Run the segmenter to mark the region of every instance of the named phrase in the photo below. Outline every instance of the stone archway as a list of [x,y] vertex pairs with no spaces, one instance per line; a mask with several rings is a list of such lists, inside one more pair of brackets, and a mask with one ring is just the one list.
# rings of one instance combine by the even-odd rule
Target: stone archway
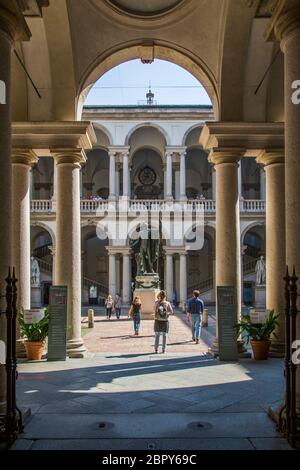
[[144,62],[151,62],[156,59],[168,61],[181,67],[192,74],[202,85],[210,97],[216,119],[218,119],[219,113],[219,97],[217,84],[212,72],[205,63],[186,50],[181,50],[180,46],[172,44],[153,40],[153,45],[145,45],[140,42],[130,42],[121,44],[118,48],[109,49],[105,53],[98,56],[86,69],[79,84],[76,107],[77,109],[77,120],[81,120],[81,115],[84,102],[89,91],[97,80],[107,72],[113,68],[125,62],[136,59],[140,59]]

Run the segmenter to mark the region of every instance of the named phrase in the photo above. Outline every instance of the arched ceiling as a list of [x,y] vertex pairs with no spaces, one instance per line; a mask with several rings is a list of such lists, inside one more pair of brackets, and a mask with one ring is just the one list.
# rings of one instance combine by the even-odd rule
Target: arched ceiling
[[[76,120],[76,109],[82,92],[110,68],[132,58],[139,58],[146,62],[158,58],[171,61],[191,72],[207,90],[213,102],[216,120],[239,121],[246,119],[257,121],[274,118],[282,115],[283,104],[282,81],[282,60],[278,60],[270,72],[272,79],[267,78],[259,94],[254,96],[253,90],[272,60],[274,51],[265,41],[262,34],[266,8],[270,0],[87,0],[50,0],[49,6],[43,9],[43,17],[30,17],[27,21],[32,30],[32,38],[28,44],[17,47],[28,70],[42,97],[38,99],[19,64],[13,62],[13,119],[30,120]],[[247,111],[252,106],[251,116]]]
[[153,15],[162,13],[166,12],[184,1],[181,0],[130,0],[104,0],[119,8],[125,12],[137,15]]

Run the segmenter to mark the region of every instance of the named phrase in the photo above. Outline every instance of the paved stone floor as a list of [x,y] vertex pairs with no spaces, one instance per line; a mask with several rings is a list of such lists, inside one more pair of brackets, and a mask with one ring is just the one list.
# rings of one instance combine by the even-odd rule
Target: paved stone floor
[[18,402],[21,407],[31,407],[32,415],[23,434],[14,445],[14,449],[107,449],[155,449],[159,450],[218,449],[289,449],[288,445],[278,434],[273,423],[267,415],[267,409],[280,403],[283,392],[283,362],[273,358],[265,362],[256,362],[250,359],[243,359],[236,363],[221,363],[194,349],[194,352],[172,352],[156,355],[145,352],[118,353],[106,352],[91,354],[86,359],[70,359],[65,362],[24,362],[19,365]]
[[215,331],[215,318],[211,311],[208,328],[203,328],[199,345],[192,342],[190,329],[182,314],[178,313],[171,317],[167,354],[153,354],[153,321],[143,320],[139,337],[132,336],[133,326],[124,313],[120,321],[114,319],[107,321],[104,312],[100,310],[95,319],[95,329],[88,329],[84,314],[82,321],[82,331],[89,353],[86,359],[69,359],[65,362],[24,362],[19,364],[18,402],[21,407],[31,409],[31,416],[23,434],[15,444],[13,449],[147,449],[168,450],[213,449],[289,449],[288,445],[277,433],[274,425],[266,413],[270,404],[274,407],[280,403],[283,392],[283,362],[274,358],[260,363],[247,358],[235,363],[223,363],[207,357],[206,353],[213,340]]
[[[95,327],[92,329],[87,329],[87,318],[83,318],[82,323],[85,343],[89,352],[106,352],[117,351],[121,353],[152,353],[154,349],[154,341],[153,320],[142,320],[139,337],[133,335],[133,323],[132,319],[128,319],[125,311],[119,321],[112,315],[111,320],[107,320],[104,312],[100,315],[95,317]],[[168,351],[172,353],[178,352],[185,353],[206,353],[214,338],[215,326],[214,318],[210,315],[209,322],[209,328],[202,328],[201,340],[198,345],[191,341],[192,336],[190,326],[185,320],[185,315],[177,313],[174,315],[170,316],[170,325],[168,339]]]

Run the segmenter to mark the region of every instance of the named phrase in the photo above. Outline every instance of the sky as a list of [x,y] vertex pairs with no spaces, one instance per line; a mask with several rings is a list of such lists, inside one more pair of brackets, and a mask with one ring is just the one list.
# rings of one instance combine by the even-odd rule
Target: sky
[[145,104],[147,92],[150,84],[158,105],[165,104],[212,104],[205,90],[195,77],[182,68],[172,63],[156,59],[152,64],[144,64],[139,60],[133,60],[122,64],[112,69],[102,76],[94,85],[90,91],[86,100],[85,105],[120,105],[137,104],[142,101],[140,104]]

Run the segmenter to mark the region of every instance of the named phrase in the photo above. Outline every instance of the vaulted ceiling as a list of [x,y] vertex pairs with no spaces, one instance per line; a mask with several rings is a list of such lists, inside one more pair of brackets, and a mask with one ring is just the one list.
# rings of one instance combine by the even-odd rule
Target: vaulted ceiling
[[[213,102],[216,118],[229,121],[249,120],[258,121],[283,119],[283,60],[277,44],[266,42],[263,36],[276,0],[143,0],[40,0],[30,0],[26,20],[32,34],[30,41],[16,44],[16,49],[40,93],[40,99],[30,84],[16,58],[13,62],[13,116],[15,120],[73,120],[80,115],[77,111],[89,87],[106,71],[124,61],[138,57],[147,62],[157,58],[171,61],[185,68],[195,75],[206,88]],[[259,89],[259,83],[272,62],[270,70]]]

